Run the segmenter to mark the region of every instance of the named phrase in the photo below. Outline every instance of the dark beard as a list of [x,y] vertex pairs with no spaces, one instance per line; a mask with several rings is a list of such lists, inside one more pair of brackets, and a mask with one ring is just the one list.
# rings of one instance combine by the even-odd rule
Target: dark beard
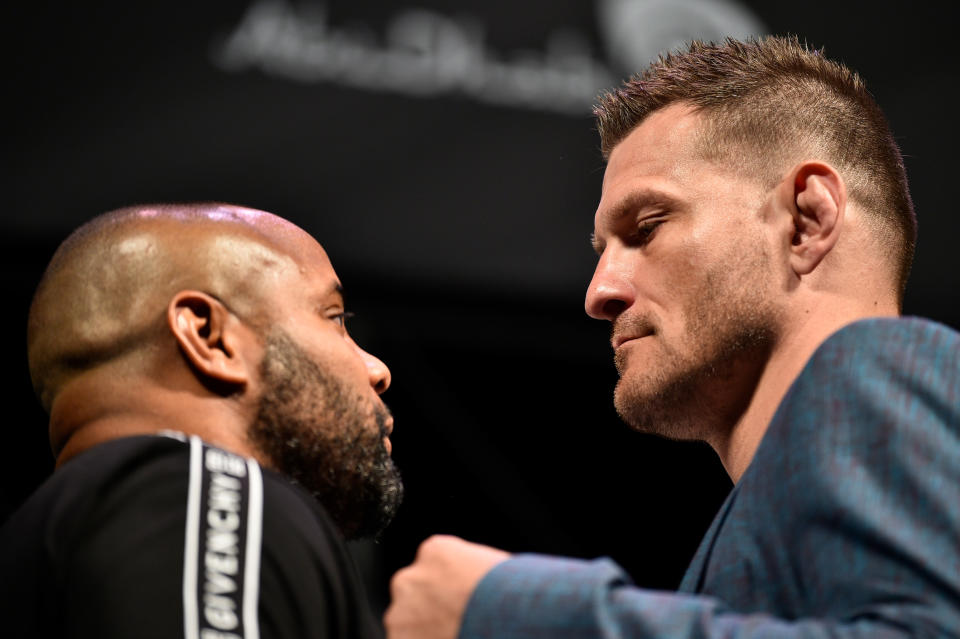
[[402,500],[403,488],[399,473],[384,445],[388,413],[385,407],[368,401],[350,389],[337,377],[319,366],[284,332],[275,329],[268,335],[260,372],[264,386],[256,418],[249,430],[250,440],[275,469],[310,491],[325,508],[346,538],[378,537],[394,517]]

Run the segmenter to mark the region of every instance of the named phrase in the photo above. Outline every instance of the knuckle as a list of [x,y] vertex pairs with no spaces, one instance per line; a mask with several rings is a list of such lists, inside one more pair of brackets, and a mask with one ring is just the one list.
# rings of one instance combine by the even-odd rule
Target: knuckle
[[424,555],[432,553],[437,542],[437,537],[438,536],[434,535],[427,538],[422,542],[418,548],[417,555],[417,559],[421,559]]
[[449,544],[453,537],[446,535],[436,534],[429,537],[420,544],[420,551],[434,552]]
[[398,570],[389,581],[389,588],[392,595],[396,596],[403,589],[403,585],[407,577],[408,568],[403,568],[405,569]]

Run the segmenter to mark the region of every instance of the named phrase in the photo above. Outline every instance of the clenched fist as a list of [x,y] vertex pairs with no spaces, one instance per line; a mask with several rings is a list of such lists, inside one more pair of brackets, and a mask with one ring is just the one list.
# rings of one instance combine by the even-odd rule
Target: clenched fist
[[456,537],[437,535],[429,538],[420,545],[414,563],[394,574],[390,586],[392,601],[384,616],[388,639],[456,639],[468,600],[477,584],[494,566],[509,558],[509,554],[494,548],[468,542]]

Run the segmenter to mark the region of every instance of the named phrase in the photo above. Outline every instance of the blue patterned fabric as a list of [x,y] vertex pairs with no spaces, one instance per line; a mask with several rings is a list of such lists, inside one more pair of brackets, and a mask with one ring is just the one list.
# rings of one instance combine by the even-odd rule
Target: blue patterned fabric
[[838,331],[819,348],[782,401],[750,465],[721,508],[690,565],[678,593],[654,592],[633,587],[622,570],[609,560],[582,561],[521,554],[497,567],[481,581],[468,604],[460,634],[461,639],[604,638],[849,638],[960,637],[960,335],[926,319],[885,319],[861,320]]

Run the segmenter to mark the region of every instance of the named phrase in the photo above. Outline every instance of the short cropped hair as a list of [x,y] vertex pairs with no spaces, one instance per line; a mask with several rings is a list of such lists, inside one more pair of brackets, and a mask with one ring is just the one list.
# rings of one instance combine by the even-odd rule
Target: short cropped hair
[[825,57],[823,51],[809,48],[795,37],[770,37],[744,41],[728,39],[722,44],[693,41],[687,50],[663,55],[645,71],[625,82],[621,87],[601,95],[594,110],[601,139],[601,149],[606,159],[619,143],[651,113],[674,103],[687,103],[706,118],[697,144],[703,156],[746,171],[773,186],[793,162],[818,158],[836,167],[847,183],[849,197],[864,209],[869,225],[880,245],[892,258],[898,296],[901,302],[912,262],[916,239],[916,220],[902,156],[883,113],[856,72]]

